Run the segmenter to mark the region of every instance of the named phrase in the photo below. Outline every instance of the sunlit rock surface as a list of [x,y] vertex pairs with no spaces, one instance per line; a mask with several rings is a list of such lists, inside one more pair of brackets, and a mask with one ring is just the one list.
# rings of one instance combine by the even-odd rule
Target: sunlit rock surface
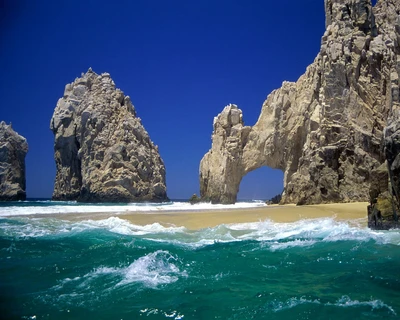
[[257,123],[252,127],[244,127],[242,111],[233,105],[229,105],[215,118],[211,149],[203,158],[200,165],[200,181],[201,197],[217,203],[235,203],[242,176],[264,165],[284,171],[284,190],[281,203],[305,204],[369,200],[369,189],[371,182],[371,171],[380,166],[385,160],[383,132],[390,117],[395,124],[399,120],[400,20],[400,1],[381,1],[373,8],[369,0],[325,0],[326,30],[322,38],[320,53],[296,83],[284,82],[280,88],[272,92],[264,103]]
[[25,158],[28,151],[28,145],[26,139],[13,130],[11,124],[7,125],[3,120],[0,123],[0,201],[9,201],[26,200],[26,187],[25,164]]
[[51,120],[50,127],[55,137],[54,150],[57,169],[53,196],[54,200],[76,200],[84,202],[125,202],[162,201],[167,200],[164,164],[159,154],[158,149],[151,140],[138,117],[129,97],[116,87],[109,74],[105,73],[98,75],[90,69],[87,73],[78,78],[72,83],[66,85],[64,95],[58,102]]

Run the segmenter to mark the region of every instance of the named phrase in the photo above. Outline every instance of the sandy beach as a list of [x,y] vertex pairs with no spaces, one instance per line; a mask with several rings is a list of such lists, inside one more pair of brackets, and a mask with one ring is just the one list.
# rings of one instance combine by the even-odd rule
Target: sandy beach
[[330,217],[339,220],[350,220],[365,219],[365,226],[367,223],[367,207],[368,203],[364,202],[350,203],[326,204],[301,206],[289,205],[274,205],[257,208],[246,209],[212,210],[199,211],[195,210],[185,211],[144,212],[98,213],[70,213],[50,215],[35,215],[35,217],[50,217],[73,221],[86,220],[98,220],[116,216],[122,219],[125,219],[136,225],[146,225],[156,223],[166,226],[183,226],[191,230],[213,227],[222,224],[253,222],[268,220],[283,223],[292,222],[304,219],[313,219],[326,217]]

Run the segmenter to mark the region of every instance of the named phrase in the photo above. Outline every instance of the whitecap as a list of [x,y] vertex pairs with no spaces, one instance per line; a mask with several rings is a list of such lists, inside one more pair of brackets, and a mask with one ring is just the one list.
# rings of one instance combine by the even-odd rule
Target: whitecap
[[299,305],[306,304],[321,304],[319,300],[315,299],[313,300],[307,299],[303,297],[297,298],[298,297],[293,297],[284,302],[276,300],[273,300],[269,305],[270,309],[275,312],[277,312],[282,311],[287,309],[291,309]]
[[269,220],[249,223],[229,224],[197,230],[189,230],[184,227],[164,226],[158,223],[154,223],[142,226],[134,224],[127,220],[115,216],[100,220],[86,220],[78,222],[70,222],[58,219],[32,218],[19,218],[11,220],[3,220],[0,224],[0,236],[23,237],[40,237],[52,235],[62,235],[74,234],[90,230],[106,230],[112,233],[142,237],[148,240],[169,243],[197,248],[214,244],[247,240],[258,241],[270,246],[271,250],[278,250],[293,247],[310,247],[319,242],[355,241],[360,242],[374,241],[379,244],[387,244],[400,245],[400,233],[396,231],[375,231],[368,228],[353,224],[352,221],[337,221],[332,218],[309,219],[288,223],[279,223]]
[[160,314],[167,318],[175,319],[176,320],[180,320],[184,318],[184,315],[175,310],[169,311],[169,312],[161,310],[157,308],[148,308],[140,310],[140,313],[144,314],[147,316],[156,315]]
[[167,251],[159,250],[155,252],[150,253],[137,259],[129,265],[125,267],[115,267],[101,266],[84,275],[73,278],[66,278],[62,280],[55,286],[52,289],[57,291],[72,288],[75,293],[90,291],[91,283],[100,278],[108,277],[105,289],[112,289],[131,284],[140,284],[146,287],[153,288],[163,285],[174,283],[181,277],[188,277],[186,270],[181,271],[178,266],[179,262],[178,258]]
[[100,220],[87,220],[76,224],[79,225],[85,226],[88,228],[102,228],[107,230],[111,232],[126,235],[143,235],[150,234],[169,233],[171,234],[184,232],[186,230],[185,227],[177,227],[173,226],[169,227],[165,227],[158,223],[149,224],[144,226],[132,224],[127,220],[116,217],[109,217],[111,218]]
[[269,244],[269,247],[271,251],[282,250],[293,247],[308,247],[313,245],[318,241],[312,240],[308,240],[294,239],[296,240],[285,242],[273,242]]
[[368,306],[372,308],[370,309],[388,309],[393,315],[397,315],[393,308],[382,301],[380,300],[375,300],[377,299],[366,301],[352,300],[349,296],[345,295],[340,298],[337,302],[333,303],[328,303],[325,305],[332,305],[340,307],[349,307]]
[[[354,240],[355,241],[362,242],[373,240],[380,244],[391,244],[400,245],[400,234],[396,231],[375,231],[368,228],[357,225],[352,225],[352,221],[337,221],[332,218],[321,218],[317,219],[310,219],[287,223],[279,223],[268,220],[252,223],[235,224],[227,225],[228,228],[234,231],[239,231],[242,233],[237,237],[242,240],[253,240],[276,243],[283,248],[290,246],[307,246],[312,245],[318,241],[330,242]],[[287,240],[291,240],[289,244],[285,244]],[[308,240],[308,242],[303,241]]]
[[162,284],[169,284],[177,281],[180,276],[188,277],[186,271],[181,272],[175,263],[177,262],[177,258],[172,255],[167,251],[160,250],[138,259],[127,267],[120,270],[120,274],[124,277],[117,285],[118,286],[134,283],[141,283],[149,287],[156,287]]
[[11,222],[5,222],[0,224],[0,235],[22,238],[30,238],[43,237],[53,235],[64,235],[70,233],[79,233],[90,230],[101,229],[115,233],[125,235],[136,235],[138,236],[150,234],[168,234],[183,233],[186,229],[183,227],[165,227],[158,223],[151,224],[142,226],[133,224],[127,220],[116,217],[111,217],[103,220],[86,220],[78,222],[71,222],[55,219],[45,219],[41,218],[31,219],[23,218],[19,220],[23,223],[16,224]]
[[348,296],[343,296],[333,303],[329,302],[323,303],[318,299],[307,299],[304,297],[296,298],[298,297],[292,297],[285,301],[281,301],[275,300],[269,303],[269,308],[274,312],[279,312],[287,309],[291,309],[300,305],[305,304],[316,304],[324,306],[328,306],[345,307],[343,308],[352,307],[371,307],[372,310],[377,309],[386,309],[392,313],[393,315],[397,315],[393,308],[380,300],[373,300],[365,301],[353,300]]
[[55,220],[33,219],[28,220],[22,219],[18,219],[20,220],[7,221],[0,223],[0,236],[22,238],[31,238],[42,237],[55,234],[60,234],[70,232],[72,231],[73,225],[64,221]]

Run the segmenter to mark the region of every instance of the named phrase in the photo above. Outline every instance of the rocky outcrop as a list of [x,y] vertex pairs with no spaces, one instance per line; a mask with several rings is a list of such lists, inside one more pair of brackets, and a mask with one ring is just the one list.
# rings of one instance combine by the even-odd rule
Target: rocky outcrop
[[390,120],[389,125],[385,129],[385,153],[387,164],[388,173],[389,181],[389,189],[391,204],[392,211],[392,215],[385,220],[389,221],[393,221],[397,228],[400,228],[399,218],[400,210],[400,109],[398,104],[396,110],[393,110],[393,116]]
[[212,136],[212,149],[205,155],[200,164],[200,190],[201,198],[205,201],[210,201],[213,203],[223,203],[227,204],[236,202],[236,196],[239,190],[239,185],[242,178],[246,173],[243,164],[243,158],[244,146],[246,145],[251,128],[244,126],[243,122],[242,111],[235,105],[227,105],[224,109],[214,120],[214,128]]
[[375,229],[383,229],[400,228],[399,213],[400,215],[400,130],[399,111],[398,104],[392,111],[393,117],[390,116],[389,123],[384,132],[384,144],[386,160],[381,166],[372,172],[372,182],[370,188],[370,204],[368,207],[368,226]]
[[325,0],[326,18],[326,30],[322,38],[321,49],[314,61],[296,83],[284,82],[282,87],[272,92],[264,103],[257,123],[252,127],[243,126],[242,112],[236,106],[230,105],[215,119],[211,150],[203,158],[200,165],[200,182],[201,196],[220,203],[235,203],[241,178],[249,172],[263,166],[280,169],[284,172],[284,189],[281,202],[301,204],[359,201],[367,201],[369,197],[369,188],[371,181],[371,171],[384,163],[383,132],[392,111],[399,104],[400,40],[400,1],[382,0],[373,8],[369,0]]
[[167,199],[165,177],[165,168],[158,151],[158,147],[154,145],[138,117],[129,97],[116,87],[108,72],[98,75],[90,69],[87,73],[78,78],[72,83],[66,85],[64,95],[58,102],[51,120],[50,127],[55,137],[54,150],[57,169],[53,196],[54,200],[77,200],[83,202],[124,202],[163,201]]
[[267,206],[268,205],[279,204],[281,202],[282,196],[283,195],[279,194],[266,201]]
[[201,198],[198,197],[197,194],[193,194],[189,199],[189,203],[192,205],[197,204],[201,202]]
[[26,200],[26,188],[25,165],[25,158],[28,151],[28,145],[26,139],[13,130],[11,124],[9,125],[2,121],[0,124],[0,201],[9,201]]

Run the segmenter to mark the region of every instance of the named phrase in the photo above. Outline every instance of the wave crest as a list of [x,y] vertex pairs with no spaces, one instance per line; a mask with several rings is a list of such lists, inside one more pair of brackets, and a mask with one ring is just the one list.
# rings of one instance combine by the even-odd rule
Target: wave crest
[[141,237],[151,241],[164,242],[196,248],[214,244],[218,242],[257,241],[261,242],[272,250],[283,250],[294,247],[310,247],[319,242],[355,241],[360,242],[374,241],[378,244],[385,244],[400,245],[400,234],[396,231],[375,231],[361,225],[355,225],[354,222],[337,221],[331,218],[324,218],[304,220],[290,223],[278,223],[268,220],[250,223],[230,224],[197,230],[190,230],[180,226],[164,226],[158,223],[154,223],[142,226],[134,224],[118,217],[112,217],[102,220],[89,220],[77,222],[70,222],[57,219],[46,219],[42,218],[32,219],[27,218],[9,219],[0,219],[0,236],[21,238],[55,236],[67,236],[93,230],[105,230],[112,233],[124,235]]
[[343,308],[351,307],[355,308],[360,307],[369,307],[373,310],[380,309],[386,309],[390,313],[395,316],[397,315],[393,308],[382,301],[377,299],[366,301],[352,300],[349,296],[345,295],[340,298],[334,303],[329,302],[323,303],[318,299],[308,299],[304,297],[296,298],[298,297],[293,297],[283,302],[276,300],[269,304],[268,309],[274,312],[279,312],[285,310],[294,308],[300,305],[307,304],[317,304],[323,306],[331,306]]

